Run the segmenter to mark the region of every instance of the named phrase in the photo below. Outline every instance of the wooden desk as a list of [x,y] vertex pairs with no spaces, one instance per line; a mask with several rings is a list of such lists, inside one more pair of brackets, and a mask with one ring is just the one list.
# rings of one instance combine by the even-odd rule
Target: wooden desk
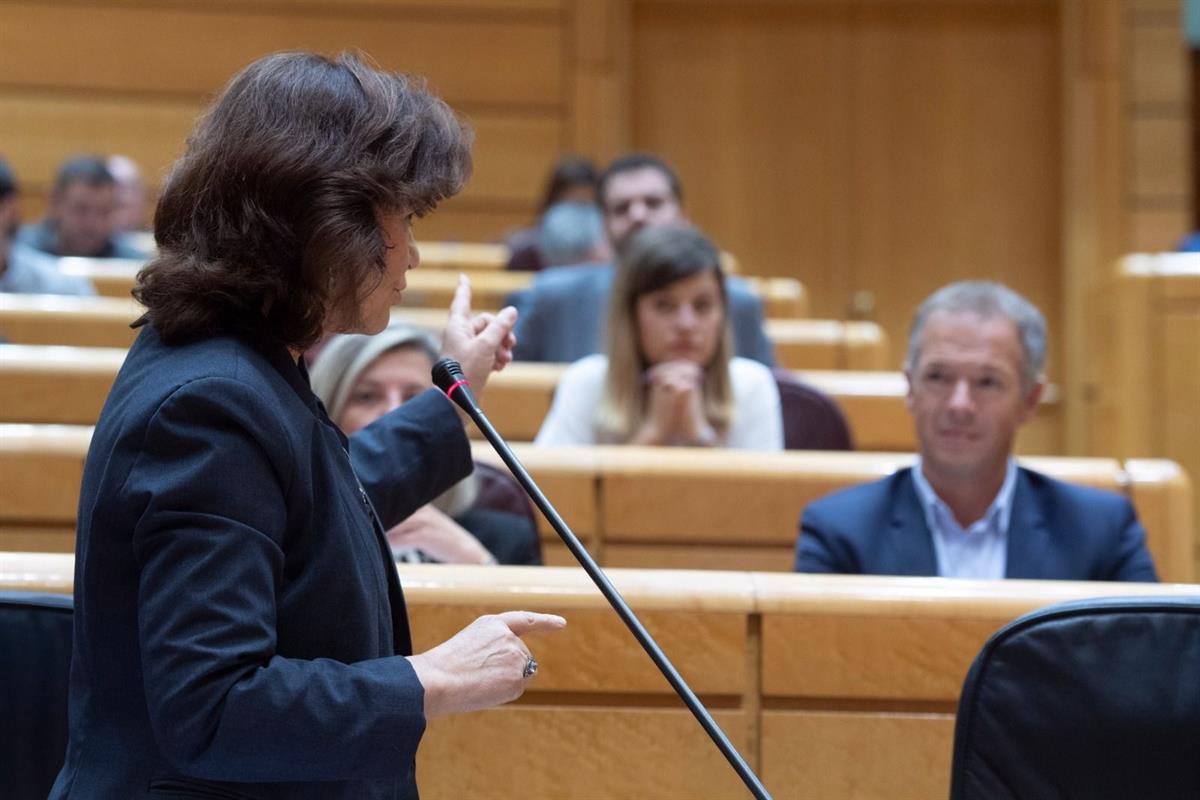
[[[912,462],[912,454],[793,452],[763,454],[742,451],[625,447],[542,448],[518,444],[513,449],[576,532],[605,566],[791,571],[799,516],[807,503],[836,490],[882,477]],[[91,432],[89,427],[0,425],[0,483],[10,495],[0,507],[0,550],[70,551],[81,476]],[[1126,494],[1138,509],[1159,574],[1165,580],[1192,580],[1192,490],[1187,475],[1171,462],[1045,457],[1021,459],[1023,464],[1061,480],[1103,488]],[[538,518],[546,560],[552,564],[570,563],[570,556],[550,527]],[[477,442],[475,458],[499,465],[499,460],[486,443]]]
[[[1128,594],[1167,596],[1196,595],[1196,586],[1013,581],[996,582],[854,576],[813,576],[613,569],[610,578],[775,796],[852,797],[870,799],[947,796],[956,703],[967,667],[992,631],[1025,612],[1065,600]],[[417,651],[444,640],[480,614],[518,608],[564,614],[569,626],[558,634],[528,640],[541,665],[523,698],[505,707],[431,721],[418,755],[422,794],[427,797],[644,797],[682,798],[746,796],[736,777],[580,569],[399,565]],[[0,553],[0,589],[71,592],[74,559],[69,555]]]
[[[122,349],[48,346],[0,345],[0,422],[78,424],[93,425],[126,352]],[[905,401],[908,385],[900,372],[819,370],[798,371],[799,378],[830,395],[840,406],[850,425],[858,450],[913,452],[918,446]],[[536,436],[549,410],[556,387],[565,365],[518,362],[490,379],[484,402],[490,420],[513,441],[530,441]],[[1024,454],[1054,454],[1059,452],[1061,428],[1060,405],[1054,392],[1047,393],[1034,420],[1021,430],[1017,452]],[[407,310],[399,318],[437,330],[446,316],[438,310],[416,314]]]
[[[459,273],[465,273],[471,278],[474,309],[479,310],[499,310],[511,293],[527,287],[533,282],[535,273],[502,270],[488,261],[497,245],[439,245],[432,251],[433,261],[426,261],[426,246],[422,246],[422,266],[441,267],[409,271],[402,303],[409,308],[447,308],[457,285]],[[137,274],[145,262],[140,260],[118,259],[99,259],[68,257],[60,260],[60,268],[64,273],[89,278],[101,296],[128,299]],[[745,277],[750,287],[762,297],[765,317],[803,318],[810,308],[807,294],[799,279],[784,277]]]

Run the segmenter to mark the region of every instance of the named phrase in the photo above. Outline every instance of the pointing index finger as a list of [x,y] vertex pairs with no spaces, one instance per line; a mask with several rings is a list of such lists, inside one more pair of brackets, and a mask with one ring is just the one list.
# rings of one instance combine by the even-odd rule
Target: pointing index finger
[[565,627],[566,621],[562,616],[525,611],[508,611],[497,614],[497,617],[508,626],[515,635],[520,636],[531,633],[551,632]]
[[460,273],[459,278],[450,307],[450,315],[453,317],[459,317],[469,321],[471,313],[471,289],[468,277],[464,274]]

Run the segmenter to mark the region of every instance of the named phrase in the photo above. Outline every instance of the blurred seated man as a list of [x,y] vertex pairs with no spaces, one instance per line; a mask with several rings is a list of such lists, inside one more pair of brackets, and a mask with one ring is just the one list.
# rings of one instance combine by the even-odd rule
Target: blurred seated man
[[94,287],[86,278],[61,274],[57,269],[53,258],[13,241],[18,225],[17,200],[17,183],[12,171],[4,160],[0,158],[0,292],[34,294],[95,295]]
[[118,233],[131,233],[142,232],[148,230],[147,209],[147,193],[140,167],[130,158],[120,154],[109,156],[106,165],[114,180],[115,194],[115,206],[113,214],[113,228]]
[[604,231],[602,217],[594,204],[563,202],[551,206],[544,214],[538,229],[536,246],[541,263],[546,267],[567,266],[609,261],[612,255]]
[[[515,330],[517,344],[514,354],[517,360],[548,362],[571,362],[601,351],[604,321],[614,274],[613,263],[550,268],[537,273],[531,287],[514,294],[507,300],[521,311]],[[647,226],[686,222],[678,176],[664,161],[652,155],[636,153],[616,159],[600,177],[597,197],[610,245],[619,257],[635,232]],[[773,365],[773,347],[764,332],[762,302],[743,281],[731,277],[727,281],[729,315],[733,330],[735,355]]]
[[986,579],[1009,578],[1147,581],[1157,580],[1142,528],[1129,501],[1115,493],[1063,483],[1016,465],[1011,453],[1018,428],[1033,416],[1044,386],[1046,331],[1043,315],[1023,297],[997,283],[963,282],[946,286],[923,302],[911,327],[905,371],[909,386],[908,404],[921,450],[916,464],[879,481],[847,489],[807,505],[802,516],[795,565],[800,572],[881,574]]
[[23,226],[18,233],[18,242],[52,256],[74,256],[100,258],[145,258],[147,254],[136,248],[119,236],[115,224],[116,193],[115,182],[103,160],[92,156],[77,156],[66,161],[59,170],[52,192],[47,217],[40,222]]

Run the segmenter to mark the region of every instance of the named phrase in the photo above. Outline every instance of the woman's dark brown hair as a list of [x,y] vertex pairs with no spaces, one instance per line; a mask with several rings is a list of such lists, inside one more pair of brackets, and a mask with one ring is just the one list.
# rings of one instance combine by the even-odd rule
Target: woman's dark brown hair
[[241,333],[266,337],[294,349],[304,349],[320,337],[328,320],[356,314],[359,301],[383,278],[385,246],[378,215],[397,212],[421,215],[461,189],[469,175],[471,136],[446,105],[411,78],[377,70],[351,54],[332,59],[308,53],[279,53],[260,59],[235,76],[198,125],[169,178],[157,206],[154,231],[160,254],[139,273],[134,295],[148,310],[135,325],[150,323],[167,342],[220,333]]

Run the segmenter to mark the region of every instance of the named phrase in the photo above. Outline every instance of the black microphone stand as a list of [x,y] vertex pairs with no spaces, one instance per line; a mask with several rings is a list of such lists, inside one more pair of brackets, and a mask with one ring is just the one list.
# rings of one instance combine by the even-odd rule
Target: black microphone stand
[[433,381],[447,396],[467,413],[488,440],[591,579],[715,744],[753,795],[757,800],[771,800],[771,795],[658,645],[626,602],[541,490],[501,436],[480,409],[458,363],[451,358],[442,358],[433,367]]

